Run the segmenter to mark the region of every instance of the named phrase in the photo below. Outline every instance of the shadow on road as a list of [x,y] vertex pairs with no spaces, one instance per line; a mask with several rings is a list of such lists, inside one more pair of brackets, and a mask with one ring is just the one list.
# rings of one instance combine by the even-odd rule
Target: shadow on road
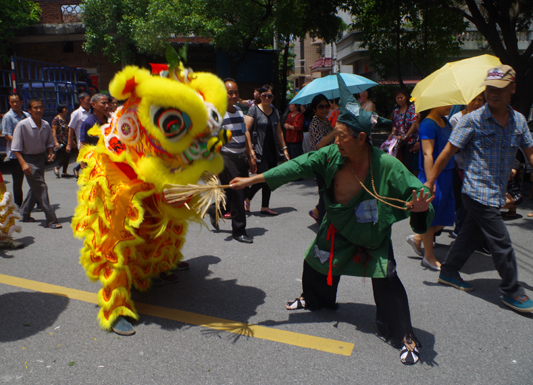
[[[267,320],[258,324],[267,327],[274,327],[287,324],[326,323],[331,323],[332,328],[337,328],[340,323],[346,323],[354,326],[356,330],[363,333],[376,335],[380,340],[384,340],[378,336],[378,330],[376,325],[375,314],[376,310],[374,305],[351,303],[340,303],[337,310],[321,309],[313,312],[302,310],[288,312],[289,318],[285,321],[279,321]],[[416,336],[420,342],[423,348],[420,359],[424,363],[430,366],[438,365],[435,360],[438,353],[434,351],[435,339],[434,335],[426,331],[414,327]]]
[[[209,266],[221,262],[219,257],[207,255],[186,260],[192,267],[188,270],[177,272],[180,279],[177,283],[154,288],[146,293],[132,292],[133,300],[153,305],[161,306],[200,314],[245,323],[253,316],[255,316],[257,307],[263,304],[266,296],[265,292],[255,287],[238,285],[236,279],[224,280],[220,278],[208,278],[213,273],[209,270]],[[146,324],[157,324],[166,330],[173,330],[191,326],[186,324],[161,318],[152,317],[141,315],[140,322]],[[228,335],[228,338],[237,340],[239,335]],[[216,335],[221,332],[207,330],[206,333],[212,333]]]
[[51,294],[36,292],[14,292],[0,295],[0,326],[0,342],[7,342],[21,340],[38,333],[52,326],[59,316],[66,308],[70,300],[65,296],[58,294]]

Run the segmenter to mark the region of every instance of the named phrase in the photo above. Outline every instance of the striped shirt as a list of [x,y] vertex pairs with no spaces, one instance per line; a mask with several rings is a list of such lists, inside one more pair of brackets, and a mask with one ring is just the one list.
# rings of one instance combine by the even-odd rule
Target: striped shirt
[[244,153],[246,148],[245,144],[246,136],[245,138],[246,127],[244,121],[244,116],[241,109],[237,106],[233,107],[237,110],[233,113],[226,111],[224,118],[223,123],[221,128],[231,131],[232,136],[230,142],[224,146],[221,150],[222,153],[240,154]]
[[533,141],[525,119],[523,115],[515,111],[509,106],[510,115],[506,127],[502,127],[492,115],[487,104],[479,109],[464,116],[453,130],[449,140],[451,144],[462,149],[465,175],[462,192],[466,194],[475,201],[487,206],[499,208],[505,204],[505,196],[507,183],[518,148],[533,148]]

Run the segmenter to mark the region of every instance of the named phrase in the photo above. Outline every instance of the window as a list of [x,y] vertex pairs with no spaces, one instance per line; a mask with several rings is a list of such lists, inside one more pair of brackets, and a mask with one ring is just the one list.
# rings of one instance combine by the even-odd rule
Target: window
[[81,20],[81,8],[79,5],[75,4],[75,5],[61,5],[62,21],[65,23],[71,23],[80,22]]

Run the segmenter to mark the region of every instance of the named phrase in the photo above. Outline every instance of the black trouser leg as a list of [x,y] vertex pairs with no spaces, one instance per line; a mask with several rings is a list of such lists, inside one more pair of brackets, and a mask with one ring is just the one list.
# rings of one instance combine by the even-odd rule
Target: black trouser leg
[[15,160],[10,160],[10,166],[12,175],[13,183],[13,195],[14,201],[17,206],[21,207],[23,200],[23,192],[22,185],[23,187],[24,174],[18,160],[14,159]]
[[304,260],[302,279],[302,285],[303,291],[302,296],[305,300],[306,305],[306,309],[313,310],[317,310],[321,308],[337,309],[336,297],[338,285],[340,280],[340,276],[333,276],[332,286],[327,285],[327,276],[318,272],[314,269]]
[[[226,189],[225,191],[227,196],[226,209],[231,213],[232,229],[232,234],[235,236],[246,235],[246,219],[244,207],[244,199],[245,195],[243,190]],[[221,184],[228,184],[235,177],[248,177],[248,165],[245,158],[241,157],[238,155],[228,155],[223,153],[224,165],[224,169],[220,174],[220,178]]]
[[378,331],[384,338],[391,341],[394,345],[399,347],[404,337],[409,336],[416,341],[411,322],[409,306],[407,294],[403,285],[396,272],[396,265],[391,244],[389,250],[389,260],[386,278],[372,278],[372,284],[376,308],[376,319]]

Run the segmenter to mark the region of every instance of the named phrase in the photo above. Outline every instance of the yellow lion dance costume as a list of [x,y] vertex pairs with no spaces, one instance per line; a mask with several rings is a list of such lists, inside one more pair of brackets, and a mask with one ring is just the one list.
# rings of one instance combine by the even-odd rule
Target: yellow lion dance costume
[[128,99],[110,123],[100,127],[94,126],[89,133],[100,138],[96,146],[85,146],[80,150],[78,161],[87,163],[79,178],[78,204],[72,223],[75,237],[84,239],[80,260],[90,280],[99,280],[103,287],[98,294],[100,310],[98,316],[101,327],[106,330],[112,329],[119,316],[139,319],[131,296],[131,285],[142,292],[148,289],[152,278],[163,272],[174,269],[182,259],[181,249],[184,243],[189,220],[200,221],[200,214],[190,208],[198,196],[180,204],[168,204],[163,193],[166,184],[181,185],[196,183],[204,172],[219,173],[223,168],[223,158],[217,153],[229,139],[229,132],[220,128],[227,104],[226,89],[221,80],[210,73],[194,73],[180,65],[161,72],[161,76],[152,76],[148,70],[130,66],[116,74],[109,86],[110,94],[120,100]]

